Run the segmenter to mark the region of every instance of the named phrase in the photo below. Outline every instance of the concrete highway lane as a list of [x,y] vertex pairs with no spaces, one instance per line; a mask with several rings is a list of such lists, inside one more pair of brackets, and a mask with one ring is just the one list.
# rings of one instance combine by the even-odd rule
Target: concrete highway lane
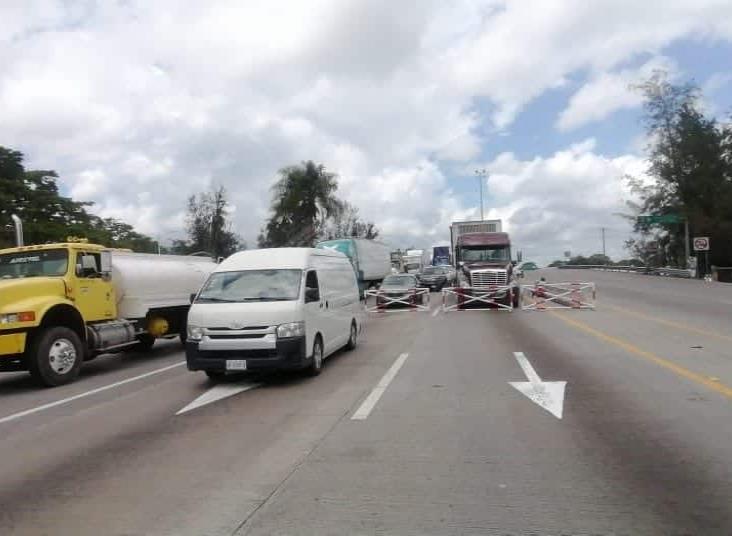
[[[100,359],[89,365],[101,368],[60,389],[34,390],[19,375],[0,376],[0,534],[220,535],[243,534],[330,534],[663,535],[732,534],[732,351],[729,342],[732,287],[624,274],[546,270],[539,273],[550,280],[595,279],[599,285],[597,311],[435,313],[438,294],[433,294],[432,312],[372,315],[358,349],[333,356],[320,377],[308,379],[292,375],[236,380],[223,385],[243,387],[241,392],[176,416],[177,412],[214,387],[205,377],[175,366],[183,357],[173,346],[156,356]],[[2,418],[127,380],[132,381],[5,422]],[[556,411],[558,392],[540,387],[566,381],[561,414]]]

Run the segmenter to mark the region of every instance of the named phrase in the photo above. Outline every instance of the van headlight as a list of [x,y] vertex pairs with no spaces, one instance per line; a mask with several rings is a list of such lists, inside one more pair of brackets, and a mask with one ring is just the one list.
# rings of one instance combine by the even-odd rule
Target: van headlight
[[189,324],[187,327],[188,340],[197,341],[201,340],[203,333],[203,328],[199,326]]
[[305,325],[303,321],[290,323],[282,324],[277,327],[276,333],[278,338],[287,338],[300,337],[305,335]]

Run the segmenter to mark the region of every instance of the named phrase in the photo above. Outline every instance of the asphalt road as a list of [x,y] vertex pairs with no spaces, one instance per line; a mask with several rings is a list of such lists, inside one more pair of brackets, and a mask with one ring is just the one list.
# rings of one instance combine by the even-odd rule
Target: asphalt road
[[[147,355],[104,356],[86,366],[76,384],[39,391],[24,374],[0,374],[0,535],[27,535],[437,534],[554,535],[732,535],[732,285],[616,273],[546,270],[526,278],[595,280],[597,287],[597,310],[494,311],[438,312],[436,293],[430,312],[372,315],[356,350],[331,357],[322,375],[312,379],[291,375],[236,379],[219,385],[185,369],[179,347],[171,341]],[[225,391],[237,393],[177,414],[201,395],[212,397]]]

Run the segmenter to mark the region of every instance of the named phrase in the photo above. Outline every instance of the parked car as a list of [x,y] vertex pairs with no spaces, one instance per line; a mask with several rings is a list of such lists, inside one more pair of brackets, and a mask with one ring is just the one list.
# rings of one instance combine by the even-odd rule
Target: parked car
[[234,254],[216,268],[193,301],[188,317],[187,364],[190,371],[203,371],[211,378],[221,377],[228,372],[283,369],[305,369],[311,375],[319,375],[325,357],[343,347],[354,349],[361,327],[362,311],[357,280],[349,259],[342,253],[326,249],[304,248],[277,248],[245,251]]
[[454,275],[447,266],[427,266],[417,276],[418,282],[418,286],[432,290],[441,291],[444,286],[453,286]]
[[[424,294],[419,292],[418,281],[415,275],[409,274],[399,274],[397,275],[389,275],[383,281],[379,289],[380,291],[377,295],[376,302],[377,306],[399,308],[420,305],[424,304],[426,298]],[[398,300],[405,303],[395,303],[394,300]]]
[[457,284],[457,273],[456,268],[449,264],[437,265],[446,270],[448,284],[453,286]]

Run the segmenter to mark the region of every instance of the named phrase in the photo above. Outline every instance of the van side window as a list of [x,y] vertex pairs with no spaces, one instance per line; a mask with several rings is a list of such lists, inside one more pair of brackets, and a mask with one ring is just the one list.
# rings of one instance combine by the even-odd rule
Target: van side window
[[317,275],[315,271],[308,271],[306,277],[306,288],[310,288],[319,289],[318,280]]

